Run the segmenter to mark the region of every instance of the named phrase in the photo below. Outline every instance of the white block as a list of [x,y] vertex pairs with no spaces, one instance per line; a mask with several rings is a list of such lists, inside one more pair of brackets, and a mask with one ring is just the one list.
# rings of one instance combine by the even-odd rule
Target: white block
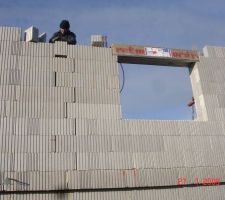
[[33,26],[32,26],[24,31],[24,40],[27,42],[38,42],[38,38],[39,32],[38,28],[37,28]]

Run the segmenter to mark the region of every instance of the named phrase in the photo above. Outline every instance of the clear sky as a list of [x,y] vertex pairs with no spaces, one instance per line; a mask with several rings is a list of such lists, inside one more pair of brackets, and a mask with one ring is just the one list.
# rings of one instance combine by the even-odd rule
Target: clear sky
[[[89,45],[91,35],[96,34],[102,34],[107,35],[109,44],[116,43],[133,44],[156,47],[181,48],[189,49],[196,48],[201,52],[203,47],[207,45],[225,46],[225,23],[224,25],[225,14],[224,10],[225,6],[225,0],[216,0],[212,1],[206,0],[172,0],[168,1],[164,0],[115,0],[111,1],[99,0],[44,0],[0,0],[0,26],[17,26],[25,29],[32,25],[38,27],[40,31],[48,33],[48,38],[58,29],[59,23],[63,19],[69,19],[71,26],[71,30],[75,32],[77,36],[78,44],[85,45]],[[180,68],[151,66],[124,65],[126,81],[124,89],[121,95],[122,108],[124,118],[170,119],[191,119],[191,111],[186,105],[191,98],[192,92],[187,68]]]

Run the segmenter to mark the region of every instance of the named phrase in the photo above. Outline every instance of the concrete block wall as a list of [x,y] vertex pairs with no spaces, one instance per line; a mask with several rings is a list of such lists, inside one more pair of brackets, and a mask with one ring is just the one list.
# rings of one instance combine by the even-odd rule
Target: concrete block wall
[[[121,119],[121,112],[119,94],[118,64],[115,62],[116,58],[112,56],[111,49],[79,46],[71,46],[61,42],[53,44],[41,43],[27,43],[20,40],[21,31],[14,28],[6,28],[4,27],[0,29],[0,62],[1,66],[0,70],[0,133],[1,137],[0,142],[0,154],[1,160],[0,164],[1,190],[15,191],[26,190],[54,190],[57,188],[65,189],[69,183],[69,177],[73,172],[77,170],[77,152],[88,152],[87,143],[91,144],[90,151],[97,151],[101,152],[108,149],[105,137],[88,138],[85,136],[76,137],[76,120],[84,118],[97,120],[98,119]],[[65,146],[68,137],[72,146]],[[19,184],[24,181],[27,184]],[[10,183],[6,181],[10,179]]]
[[193,91],[196,101],[196,105],[198,113],[198,119],[208,121],[224,121],[225,107],[224,103],[225,97],[225,77],[224,73],[225,69],[225,47],[220,47],[206,46],[203,50],[204,56],[200,56],[200,62],[195,65],[192,70],[191,75],[191,79],[193,86]]
[[[222,187],[213,187],[209,190],[200,188],[171,189],[149,190],[116,191],[118,189],[163,186],[177,186],[178,177],[186,177],[189,185],[193,183],[196,177],[201,180],[207,177],[217,178],[224,183],[225,151],[225,125],[224,118],[225,114],[224,91],[225,83],[224,76],[225,72],[224,49],[215,47],[206,47],[200,61],[190,68],[190,76],[196,101],[197,119],[196,121],[122,120],[119,89],[119,79],[117,57],[113,56],[110,48],[104,48],[76,45],[68,45],[62,42],[58,42],[54,44],[42,43],[27,43],[15,39],[14,35],[21,33],[16,29],[0,28],[0,34],[0,161],[0,194],[3,190],[11,191],[12,195],[4,195],[3,198],[22,199],[47,199],[58,198],[57,194],[32,194],[32,191],[66,190],[114,188],[114,192],[65,193],[60,199],[102,198],[117,199],[129,197],[133,199],[140,198],[146,199],[148,194],[154,199],[185,199],[187,194],[200,196],[209,199],[212,195],[205,196],[205,191],[211,192],[216,191],[222,194]],[[1,34],[11,30],[13,37],[8,38]],[[12,194],[16,191],[30,191],[30,194]]]

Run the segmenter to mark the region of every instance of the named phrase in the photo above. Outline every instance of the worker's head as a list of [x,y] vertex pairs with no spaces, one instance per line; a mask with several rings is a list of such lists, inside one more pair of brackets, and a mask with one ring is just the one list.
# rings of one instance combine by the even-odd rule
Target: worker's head
[[69,30],[70,26],[69,21],[67,20],[62,20],[60,24],[60,32],[63,34]]

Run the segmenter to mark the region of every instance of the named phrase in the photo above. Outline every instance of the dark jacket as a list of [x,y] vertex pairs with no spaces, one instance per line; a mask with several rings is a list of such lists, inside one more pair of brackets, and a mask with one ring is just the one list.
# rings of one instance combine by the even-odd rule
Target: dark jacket
[[65,41],[69,44],[71,44],[75,45],[77,43],[76,40],[76,35],[72,32],[68,30],[65,34],[63,34],[59,31],[53,34],[54,35],[50,38],[49,42],[52,43],[54,43],[56,41]]

